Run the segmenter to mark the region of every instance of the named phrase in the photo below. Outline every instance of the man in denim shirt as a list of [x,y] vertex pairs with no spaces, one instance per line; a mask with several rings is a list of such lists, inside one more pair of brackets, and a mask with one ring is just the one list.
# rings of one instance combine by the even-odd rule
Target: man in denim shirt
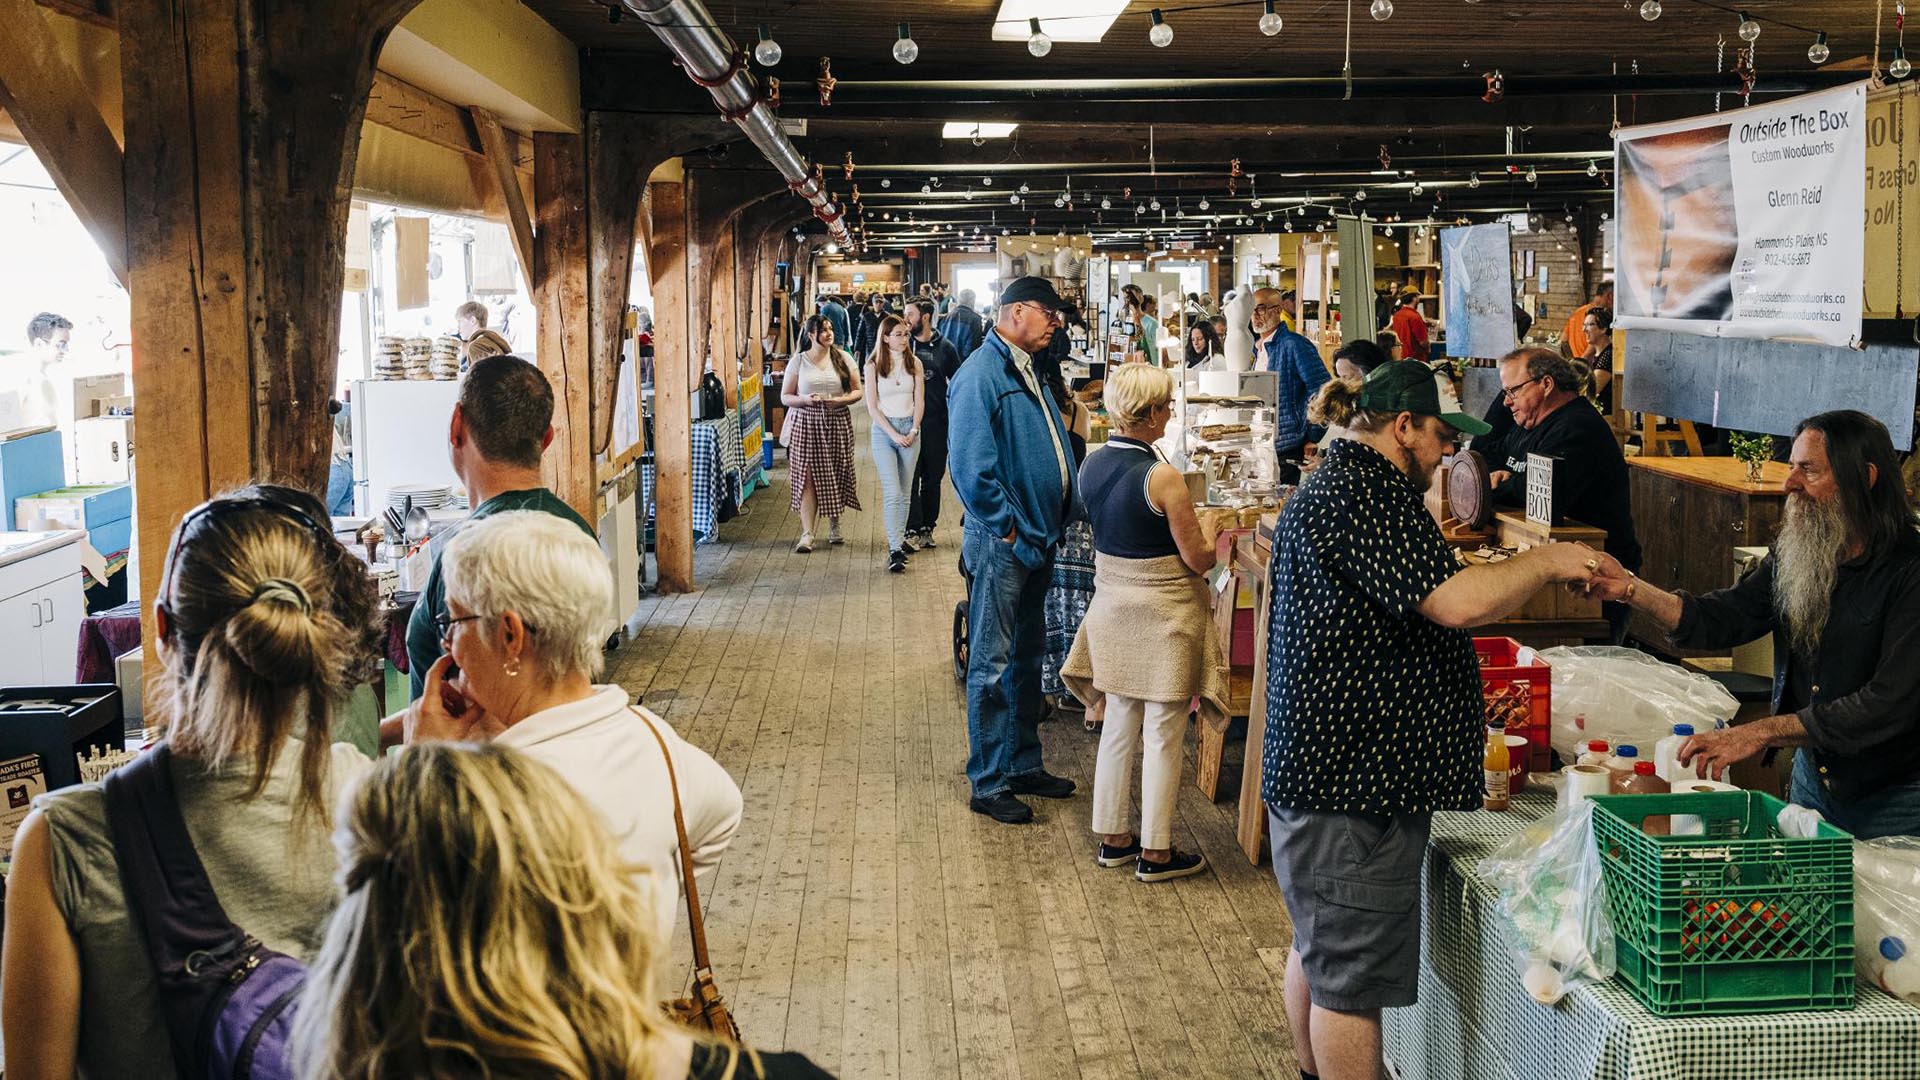
[[1258,337],[1256,355],[1264,358],[1264,368],[1278,374],[1275,449],[1281,464],[1281,478],[1284,483],[1299,483],[1299,468],[1285,463],[1304,456],[1307,445],[1324,437],[1325,429],[1310,425],[1306,417],[1307,403],[1331,376],[1312,342],[1285,325],[1282,293],[1272,288],[1261,288],[1254,293],[1253,330]]

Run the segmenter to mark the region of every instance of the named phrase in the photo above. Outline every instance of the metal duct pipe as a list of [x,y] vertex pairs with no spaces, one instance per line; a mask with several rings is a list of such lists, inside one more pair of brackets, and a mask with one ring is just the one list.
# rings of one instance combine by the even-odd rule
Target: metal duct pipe
[[747,75],[747,55],[719,28],[700,0],[622,0],[673,52],[692,79],[709,90],[722,116],[736,124],[788,183],[789,188],[809,202],[833,239],[846,248],[853,243],[841,209],[778,125],[777,120]]

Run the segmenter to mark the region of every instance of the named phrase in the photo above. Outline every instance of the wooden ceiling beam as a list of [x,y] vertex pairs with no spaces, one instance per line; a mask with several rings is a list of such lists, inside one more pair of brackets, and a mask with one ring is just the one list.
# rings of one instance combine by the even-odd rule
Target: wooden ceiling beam
[[[367,121],[483,161],[487,156],[476,122],[468,110],[386,73],[376,72],[369,96],[366,117]],[[503,127],[507,152],[516,169],[531,175],[533,153],[530,139]]]
[[127,225],[121,149],[79,75],[63,59],[57,36],[34,0],[0,0],[0,63],[0,104],[98,245],[110,269],[124,287],[128,282]]
[[483,171],[491,182],[494,196],[504,213],[510,237],[524,280],[530,284],[534,281],[534,229],[507,142],[505,130],[492,111],[473,105],[467,111],[478,135],[489,169]]

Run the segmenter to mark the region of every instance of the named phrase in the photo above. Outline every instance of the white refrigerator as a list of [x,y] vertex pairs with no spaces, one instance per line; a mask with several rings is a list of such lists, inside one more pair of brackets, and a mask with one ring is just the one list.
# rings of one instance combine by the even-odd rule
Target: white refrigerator
[[351,386],[351,421],[356,515],[377,516],[387,505],[387,490],[401,484],[459,485],[448,454],[447,438],[451,415],[461,385],[458,381],[356,380]]

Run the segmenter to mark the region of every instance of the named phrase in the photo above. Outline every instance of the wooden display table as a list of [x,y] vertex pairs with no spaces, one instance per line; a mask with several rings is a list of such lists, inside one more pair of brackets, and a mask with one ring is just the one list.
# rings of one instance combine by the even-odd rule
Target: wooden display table
[[[1736,571],[1733,547],[1769,545],[1783,513],[1788,466],[1775,462],[1765,464],[1760,483],[1746,482],[1746,465],[1729,457],[1628,457],[1632,507],[1643,555],[1639,576],[1659,588],[1704,593],[1734,584]],[[1702,655],[1699,650],[1682,650],[1668,644],[1664,633],[1642,615],[1636,613],[1630,630],[1644,643],[1681,655]]]

